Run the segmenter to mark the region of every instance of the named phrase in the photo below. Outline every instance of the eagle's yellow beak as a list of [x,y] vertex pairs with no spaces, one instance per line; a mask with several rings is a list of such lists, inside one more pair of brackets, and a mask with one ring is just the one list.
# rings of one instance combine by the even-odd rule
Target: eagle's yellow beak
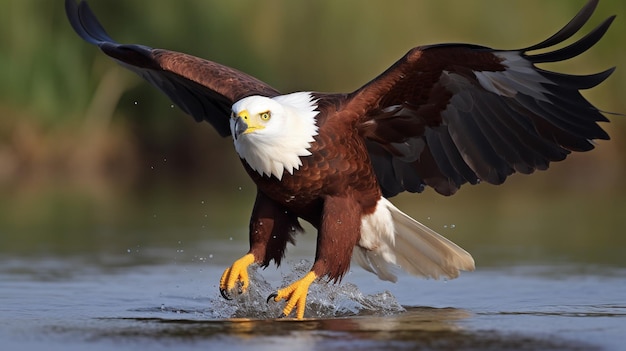
[[237,135],[246,134],[265,128],[264,125],[260,123],[260,118],[251,117],[248,110],[242,110],[237,114],[235,124],[235,131]]
[[244,122],[248,123],[249,119],[249,114],[248,110],[241,110],[237,115],[237,117],[241,118]]

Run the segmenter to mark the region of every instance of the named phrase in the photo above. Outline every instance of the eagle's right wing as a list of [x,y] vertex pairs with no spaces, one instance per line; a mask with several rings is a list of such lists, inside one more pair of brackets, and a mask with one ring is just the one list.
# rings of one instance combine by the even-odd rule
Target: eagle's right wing
[[123,66],[137,73],[162,91],[179,107],[198,121],[207,121],[213,125],[221,136],[230,136],[229,120],[232,104],[242,98],[252,95],[277,96],[279,92],[267,84],[238,70],[213,62],[182,53],[139,45],[131,45],[119,44],[110,38],[89,7],[87,3],[83,1],[78,4],[73,0],[66,0],[65,5],[67,16],[74,30],[86,41],[97,46],[107,55],[114,59]]

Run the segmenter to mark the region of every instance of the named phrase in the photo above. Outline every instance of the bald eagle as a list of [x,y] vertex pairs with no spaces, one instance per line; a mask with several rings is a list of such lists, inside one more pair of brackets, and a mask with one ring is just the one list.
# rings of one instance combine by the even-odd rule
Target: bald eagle
[[[315,259],[310,272],[292,284],[270,295],[267,302],[287,300],[282,314],[287,317],[295,310],[297,319],[303,318],[309,286],[319,277],[338,282],[347,271],[352,260],[384,280],[395,281],[394,266],[418,276],[456,278],[461,270],[474,270],[474,260],[468,252],[402,212],[386,199],[402,192],[420,192],[429,187],[444,195],[452,195],[465,183],[502,184],[514,172],[526,174],[547,169],[551,162],[564,160],[571,151],[591,151],[594,139],[610,139],[598,123],[609,121],[578,92],[594,87],[609,77],[613,69],[590,75],[570,75],[539,69],[535,64],[567,60],[584,52],[600,40],[615,17],[610,17],[578,41],[558,49],[548,50],[576,34],[592,15],[598,1],[590,0],[562,30],[538,44],[517,50],[498,50],[471,44],[440,44],[413,48],[383,73],[352,93],[336,94],[304,91],[284,94],[253,77],[229,67],[182,53],[139,45],[119,44],[109,37],[86,3],[66,0],[65,6],[69,21],[80,37],[161,90],[179,107],[197,120],[210,122],[221,136],[231,136],[243,166],[256,185],[256,198],[249,225],[250,250],[223,273],[219,285],[221,295],[229,300],[236,291],[245,292],[249,286],[248,267],[253,264],[267,267],[272,261],[280,265],[287,243],[294,243],[294,235],[302,230],[299,219],[309,222],[318,232]],[[528,52],[547,48],[541,54]]]

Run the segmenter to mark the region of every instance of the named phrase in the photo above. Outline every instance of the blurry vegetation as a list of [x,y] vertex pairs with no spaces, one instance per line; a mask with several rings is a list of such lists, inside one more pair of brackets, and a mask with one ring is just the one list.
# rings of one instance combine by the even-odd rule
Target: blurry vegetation
[[[104,226],[127,221],[133,210],[141,209],[139,221],[163,224],[152,220],[156,213],[177,227],[195,221],[220,226],[233,220],[245,227],[254,191],[233,150],[231,140],[219,138],[208,124],[198,124],[175,108],[166,97],[133,74],[121,68],[75,34],[67,23],[62,1],[30,0],[0,0],[0,148],[0,229],[5,238],[25,227],[44,232],[49,226],[82,230],[95,224]],[[441,42],[470,42],[498,48],[518,48],[539,42],[566,24],[585,1],[495,0],[468,1],[358,0],[183,1],[93,0],[89,3],[111,36],[120,42],[135,43],[181,51],[229,65],[254,75],[285,92],[297,90],[352,91],[376,76],[413,46]],[[405,204],[422,203],[414,208],[426,210],[430,201],[442,201],[461,209],[478,200],[486,211],[516,202],[507,200],[528,191],[550,195],[588,189],[599,203],[624,207],[626,124],[621,116],[608,116],[613,123],[604,125],[614,140],[599,142],[598,149],[553,166],[549,172],[531,177],[514,177],[503,188],[462,190],[457,201],[441,200],[429,191],[424,195],[400,198]],[[626,49],[623,35],[626,31],[626,2],[604,0],[600,4],[587,30],[611,14],[619,15],[606,37],[586,54],[567,63],[551,64],[549,68],[580,74],[593,73],[617,65],[617,72],[599,87],[585,94],[602,110],[626,113]]]

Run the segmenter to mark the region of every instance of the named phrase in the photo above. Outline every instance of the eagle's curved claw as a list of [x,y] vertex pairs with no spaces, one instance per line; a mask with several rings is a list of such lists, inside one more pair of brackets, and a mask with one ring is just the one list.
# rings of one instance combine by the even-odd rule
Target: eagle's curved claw
[[240,286],[239,294],[245,293],[249,285],[249,278],[247,270],[250,265],[254,262],[254,256],[251,254],[246,254],[241,258],[234,262],[233,265],[225,270],[220,280],[220,293],[222,297],[228,300],[232,300],[230,293],[236,286],[238,282]]
[[[269,295],[266,302],[269,304],[271,299],[273,299],[275,302],[278,295],[277,293],[273,293]],[[287,317],[288,316],[281,312],[281,314],[276,318],[281,319],[282,319]]]
[[267,298],[266,303],[268,303],[269,304],[271,299],[275,299],[278,296],[277,293],[274,293],[270,294]]
[[279,318],[284,318],[290,315],[295,306],[296,310],[296,319],[303,319],[306,305],[306,300],[310,284],[317,278],[317,275],[311,271],[301,279],[284,288],[279,290],[275,293],[269,295],[267,300],[268,304],[271,299],[277,302],[284,299],[287,300],[286,306],[284,307],[283,312]]
[[232,297],[229,296],[227,290],[222,288],[220,288],[220,293],[223,298],[227,300],[232,300]]

